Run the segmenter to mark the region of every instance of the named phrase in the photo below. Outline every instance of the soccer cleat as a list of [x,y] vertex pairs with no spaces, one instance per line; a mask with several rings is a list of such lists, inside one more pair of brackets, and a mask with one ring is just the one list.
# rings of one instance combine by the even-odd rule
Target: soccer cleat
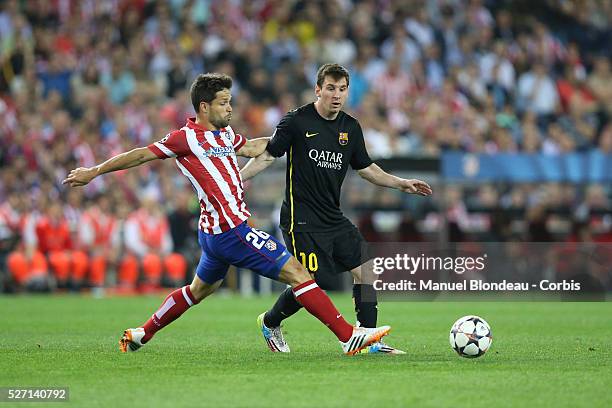
[[347,342],[340,342],[344,353],[347,355],[354,355],[358,353],[363,349],[375,343],[380,341],[380,339],[389,333],[392,327],[388,326],[380,326],[382,327],[374,328],[354,327],[352,335]]
[[403,351],[390,346],[381,341],[379,341],[374,343],[369,346],[362,349],[358,354],[371,354],[376,353],[391,354],[396,355],[407,354]]
[[290,349],[287,343],[285,342],[280,326],[275,328],[268,328],[264,323],[264,318],[266,311],[258,316],[257,323],[261,330],[264,338],[270,350],[273,352],[289,353]]
[[143,345],[141,341],[145,334],[144,328],[131,328],[124,331],[123,335],[119,341],[120,351],[124,353],[129,352],[134,352],[141,348]]

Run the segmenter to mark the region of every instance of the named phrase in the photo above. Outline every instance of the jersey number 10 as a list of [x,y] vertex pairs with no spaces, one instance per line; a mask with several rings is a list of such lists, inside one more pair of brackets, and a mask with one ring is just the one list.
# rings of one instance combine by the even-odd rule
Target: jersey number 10
[[299,255],[300,256],[302,265],[311,272],[316,272],[318,269],[318,261],[317,257],[315,253],[309,253],[308,256],[303,252],[300,252]]

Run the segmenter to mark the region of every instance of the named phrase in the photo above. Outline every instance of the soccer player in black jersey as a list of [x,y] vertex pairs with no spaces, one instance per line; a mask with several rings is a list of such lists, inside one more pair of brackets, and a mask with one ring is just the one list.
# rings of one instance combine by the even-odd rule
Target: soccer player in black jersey
[[[317,100],[287,113],[280,122],[268,144],[265,152],[250,161],[241,171],[242,180],[249,179],[270,165],[274,159],[287,154],[286,192],[281,211],[280,224],[286,246],[315,277],[318,270],[351,271],[354,278],[353,294],[358,323],[364,327],[376,327],[377,319],[376,293],[371,283],[362,274],[364,239],[358,230],[343,214],[339,207],[341,187],[349,166],[356,170],[361,177],[374,184],[424,196],[433,193],[428,183],[415,179],[407,180],[386,173],[370,159],[366,149],[361,127],[356,119],[341,110],[348,96],[349,74],[345,68],[337,64],[325,64],[318,69],[315,91]],[[302,307],[295,299],[293,292],[288,288],[279,297],[272,309],[260,315],[258,321],[269,348],[276,352],[290,352],[289,348],[284,339],[280,327],[281,321],[297,312]],[[402,351],[381,343],[375,343],[363,351],[403,354]]]

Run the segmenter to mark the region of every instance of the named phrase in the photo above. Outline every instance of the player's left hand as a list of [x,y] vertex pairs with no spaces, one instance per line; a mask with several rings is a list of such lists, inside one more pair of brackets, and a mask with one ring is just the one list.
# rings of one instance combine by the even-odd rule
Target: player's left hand
[[402,179],[400,183],[399,189],[404,192],[412,194],[415,194],[423,196],[428,196],[432,194],[432,190],[430,186],[426,183],[420,180],[416,179]]
[[81,167],[71,170],[67,178],[62,181],[62,184],[67,184],[71,187],[83,186],[89,183],[96,175],[96,168],[85,168]]

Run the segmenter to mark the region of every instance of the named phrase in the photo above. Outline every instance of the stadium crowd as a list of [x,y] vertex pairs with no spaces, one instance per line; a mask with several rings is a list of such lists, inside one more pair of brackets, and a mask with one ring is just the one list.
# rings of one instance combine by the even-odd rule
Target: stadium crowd
[[[612,155],[612,110],[611,31],[612,2],[591,0],[528,2],[469,0],[386,1],[180,0],[158,1],[138,0],[6,0],[0,3],[0,268],[4,287],[47,287],[51,275],[57,287],[116,286],[127,291],[152,289],[185,281],[198,252],[194,233],[199,207],[190,195],[191,189],[173,167],[163,163],[97,179],[84,189],[68,190],[59,184],[71,168],[94,165],[117,153],[158,140],[193,114],[187,87],[200,72],[219,71],[234,76],[234,128],[250,137],[269,136],[286,111],[313,100],[316,67],[329,60],[348,66],[351,76],[347,111],[360,119],[371,157],[412,156],[437,157],[447,149],[477,153],[522,152],[552,155],[596,149]],[[492,239],[508,239],[498,230],[511,227],[500,210],[522,209],[526,224],[523,239],[554,240],[548,208],[563,207],[565,212],[551,219],[571,222],[574,233],[562,239],[608,239],[612,227],[610,186],[540,185],[487,185],[453,189],[390,222],[373,220],[369,212],[362,215],[362,226],[368,239],[383,239],[380,229],[397,230],[401,239],[421,239],[413,218],[422,217],[424,226],[434,231],[440,223],[438,209],[443,200],[457,240],[473,229],[492,231]],[[373,206],[400,199],[386,194],[371,196]],[[488,208],[487,213],[469,214],[468,207]],[[363,205],[356,196],[351,204]]]

